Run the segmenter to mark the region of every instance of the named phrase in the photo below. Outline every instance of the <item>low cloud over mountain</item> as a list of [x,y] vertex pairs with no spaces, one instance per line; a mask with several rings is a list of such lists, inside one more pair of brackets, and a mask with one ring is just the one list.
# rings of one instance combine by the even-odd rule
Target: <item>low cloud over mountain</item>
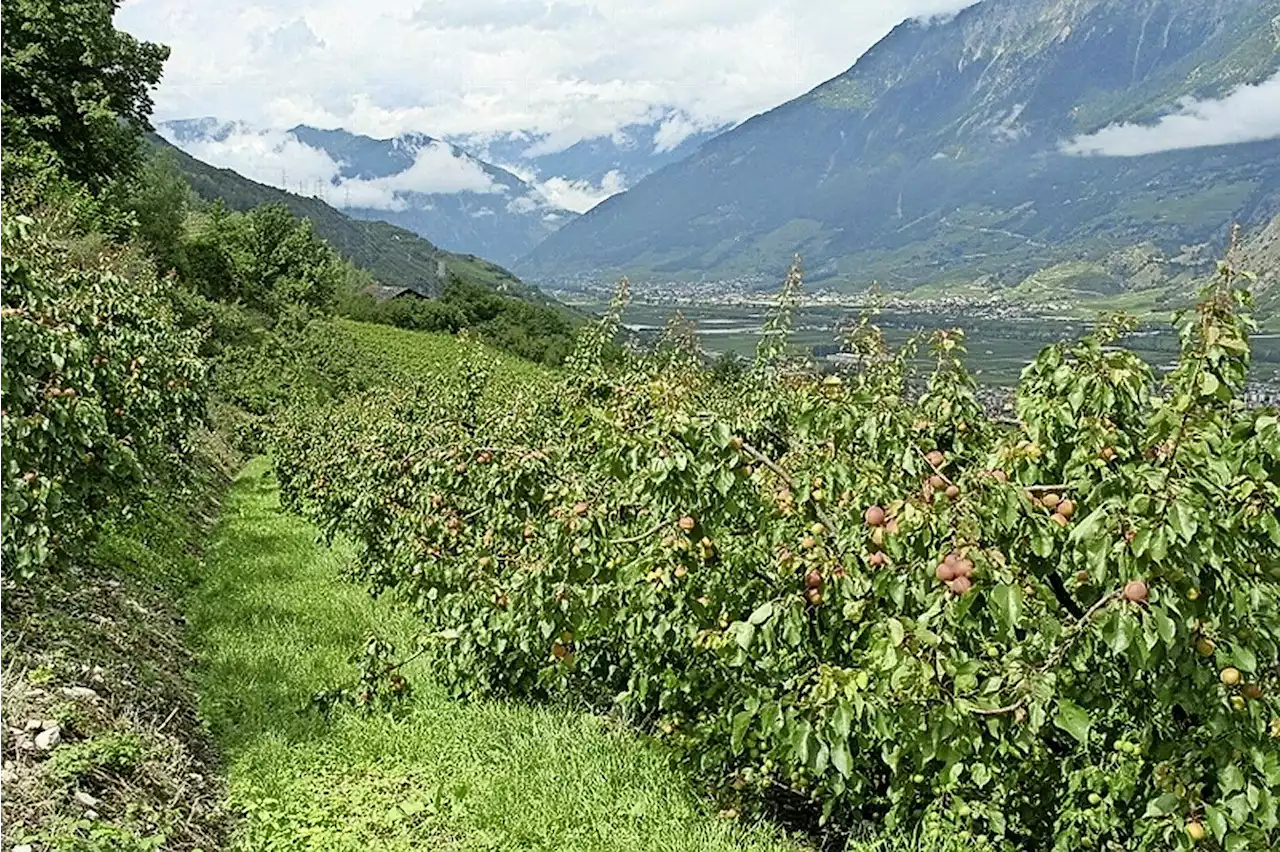
[[1114,124],[1089,135],[1075,138],[1064,146],[1064,150],[1072,154],[1128,157],[1177,150],[1260,141],[1280,137],[1280,74],[1258,84],[1240,86],[1223,98],[1215,100],[1183,99],[1176,111],[1151,124],[1133,123]]

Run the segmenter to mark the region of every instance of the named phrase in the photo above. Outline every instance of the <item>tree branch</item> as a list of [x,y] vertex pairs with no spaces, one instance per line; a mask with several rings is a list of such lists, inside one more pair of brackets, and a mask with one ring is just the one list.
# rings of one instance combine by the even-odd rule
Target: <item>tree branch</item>
[[[789,486],[793,488],[798,487],[796,480],[784,469],[754,446],[748,443],[743,443],[743,450],[770,469],[774,473],[786,481]],[[834,535],[837,531],[837,526],[821,506],[815,501],[813,505],[815,515]]]
[[[1124,595],[1122,589],[1117,589],[1097,601],[1064,631],[1065,640],[1049,656],[1044,663],[1035,669],[1035,673],[1042,673],[1058,664],[1074,642],[1074,638],[1096,613]],[[1017,711],[1025,706],[1031,696],[1025,695],[1011,704],[996,708],[969,708],[972,714],[982,716],[998,716]],[[1025,684],[1030,675],[1020,682]]]

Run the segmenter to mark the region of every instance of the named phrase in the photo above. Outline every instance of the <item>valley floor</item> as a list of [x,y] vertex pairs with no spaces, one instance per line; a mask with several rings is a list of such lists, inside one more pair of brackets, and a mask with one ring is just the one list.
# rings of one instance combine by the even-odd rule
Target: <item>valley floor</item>
[[303,709],[316,691],[345,684],[356,676],[348,658],[373,631],[404,648],[412,647],[414,619],[341,579],[342,566],[353,555],[347,545],[323,546],[314,527],[281,511],[269,464],[259,458],[236,478],[207,554],[205,576],[187,607],[198,664],[196,680],[202,710],[223,753],[234,820],[233,848],[249,850],[518,850],[629,851],[797,850],[768,825],[744,826],[714,816],[654,747],[592,715],[493,702],[460,703],[449,699],[420,666],[406,672],[415,689],[403,718],[365,717],[340,711],[330,721]]

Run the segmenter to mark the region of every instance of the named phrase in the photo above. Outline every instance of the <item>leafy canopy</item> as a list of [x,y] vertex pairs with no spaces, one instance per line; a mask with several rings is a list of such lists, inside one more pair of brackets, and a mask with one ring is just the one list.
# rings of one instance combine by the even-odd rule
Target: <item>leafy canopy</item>
[[131,174],[139,165],[141,132],[150,129],[151,89],[160,79],[169,50],[166,46],[141,41],[113,27],[112,20],[120,0],[7,0],[0,9],[4,37],[0,57],[4,86],[0,100],[6,149],[20,151],[41,150],[58,163],[68,176],[96,193],[118,178]]

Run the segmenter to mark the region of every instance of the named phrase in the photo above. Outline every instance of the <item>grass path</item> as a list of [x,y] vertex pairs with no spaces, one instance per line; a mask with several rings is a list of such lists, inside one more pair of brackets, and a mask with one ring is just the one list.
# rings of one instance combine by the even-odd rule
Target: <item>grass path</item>
[[257,459],[238,476],[207,555],[206,576],[187,607],[200,663],[201,709],[225,755],[231,805],[241,817],[235,847],[248,850],[504,850],[714,852],[718,850],[797,851],[766,826],[741,827],[709,815],[657,750],[642,740],[609,730],[595,717],[548,709],[488,702],[462,703],[449,700],[421,668],[408,672],[416,690],[406,717],[398,720],[341,714],[328,724],[313,713],[299,713],[315,691],[347,682],[354,673],[346,658],[372,630],[408,648],[413,622],[338,578],[350,549],[317,545],[315,528],[281,511],[267,463]]

